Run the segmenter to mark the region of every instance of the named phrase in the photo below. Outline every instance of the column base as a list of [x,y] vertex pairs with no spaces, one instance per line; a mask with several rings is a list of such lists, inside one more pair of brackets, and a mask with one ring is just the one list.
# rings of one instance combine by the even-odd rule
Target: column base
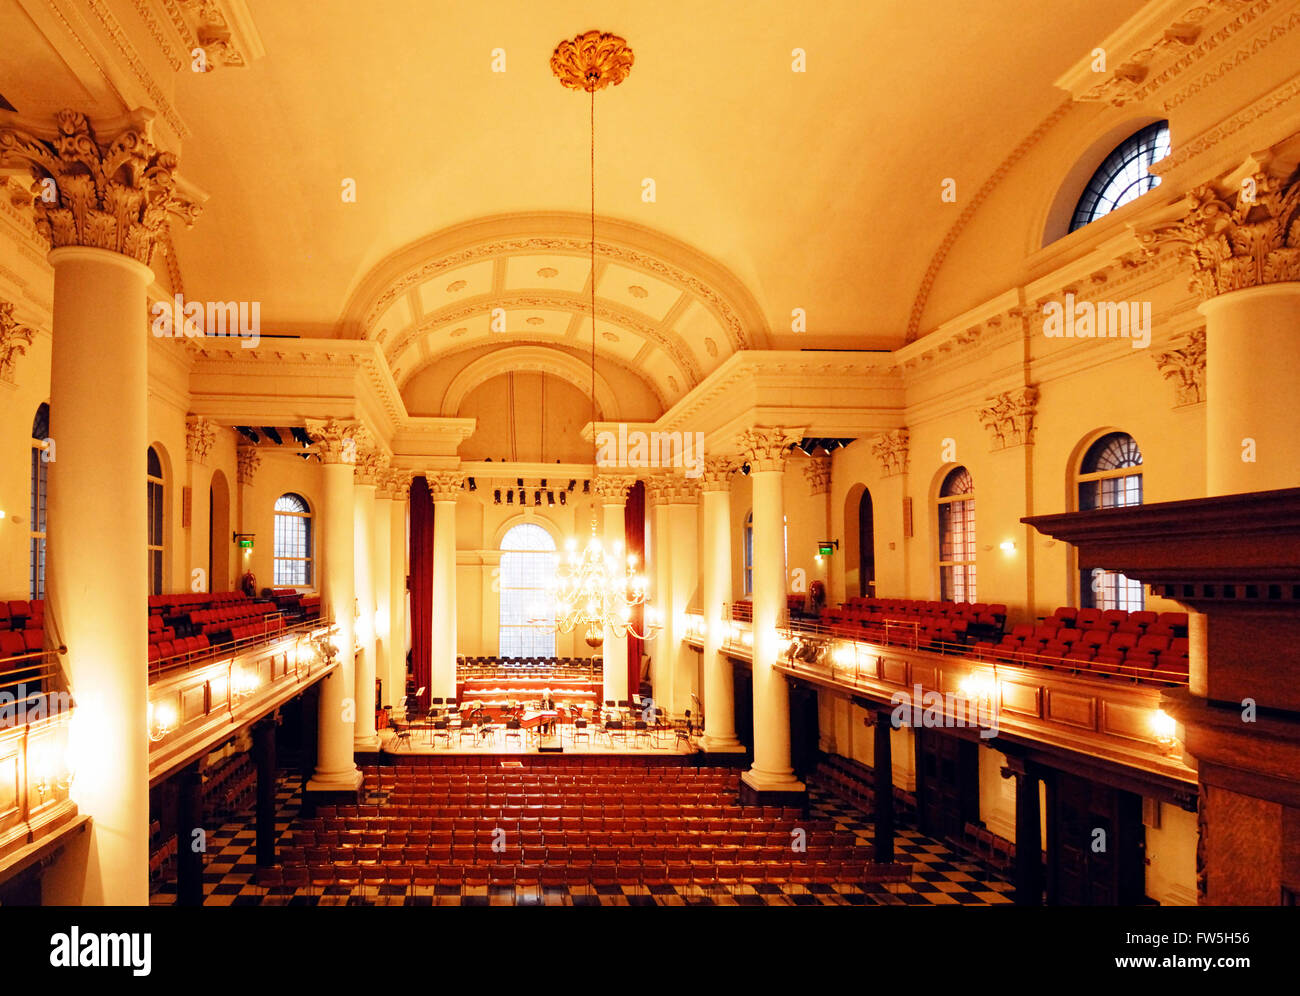
[[746,753],[746,748],[734,737],[712,738],[706,735],[701,742],[702,749],[708,753],[719,753],[742,754]]
[[769,773],[760,773],[752,769],[742,773],[739,791],[740,805],[752,805],[794,807],[803,808],[807,803],[806,786],[790,773],[785,775],[773,775]]
[[380,737],[376,734],[368,737],[358,737],[354,738],[354,753],[372,753],[378,751],[380,744]]
[[313,806],[319,804],[330,804],[336,802],[356,804],[363,781],[362,771],[355,769],[339,773],[315,774],[304,786],[304,802],[310,801]]

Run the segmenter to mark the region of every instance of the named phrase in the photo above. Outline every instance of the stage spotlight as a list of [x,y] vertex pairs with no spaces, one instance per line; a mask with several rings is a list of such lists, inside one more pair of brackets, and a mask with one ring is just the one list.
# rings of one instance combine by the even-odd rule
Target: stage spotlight
[[513,505],[514,501],[514,491],[507,491],[506,496],[507,504]]
[[567,491],[571,492],[575,489],[576,485],[576,480],[572,479],[568,482]]
[[494,491],[494,504],[499,505],[502,503],[501,492],[500,488]]
[[541,479],[540,486],[544,491],[547,487],[547,479]]
[[590,480],[584,480],[583,485],[583,494],[590,494]]
[[548,505],[551,506],[555,506],[555,495],[553,491],[547,491]]
[[560,494],[560,503],[562,506],[567,504],[566,500],[567,496],[567,493],[562,491]]
[[521,478],[517,478],[517,487],[523,487],[523,479]]
[[542,503],[541,496],[541,491],[535,491],[534,498],[534,505],[539,507]]
[[473,492],[477,490],[476,482],[474,477],[468,477],[468,491]]
[[527,502],[526,497],[526,492],[521,488],[518,493],[519,499],[519,504],[524,506]]

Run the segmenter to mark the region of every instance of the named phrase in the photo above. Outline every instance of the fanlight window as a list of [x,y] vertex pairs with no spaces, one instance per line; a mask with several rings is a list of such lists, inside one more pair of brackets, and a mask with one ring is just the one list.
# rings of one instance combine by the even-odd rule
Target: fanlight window
[[1171,146],[1168,123],[1163,121],[1145,127],[1126,139],[1108,155],[1089,181],[1077,205],[1069,228],[1072,232],[1102,217],[1159,185],[1160,177],[1150,173],[1149,168],[1169,154]]
[[499,654],[503,657],[551,657],[556,655],[556,637],[553,599],[550,590],[556,574],[558,559],[554,540],[548,531],[537,524],[523,523],[512,527],[502,539],[499,573]]
[[967,468],[957,466],[944,479],[937,502],[939,542],[940,594],[942,601],[974,602],[976,598],[976,553],[974,495],[973,480]]
[[[1115,432],[1103,436],[1090,446],[1081,462],[1078,478],[1078,497],[1080,511],[1141,505],[1143,501],[1142,480],[1142,454],[1136,441],[1127,433]],[[1081,606],[1141,612],[1144,607],[1144,593],[1142,583],[1116,572],[1091,567],[1080,571]]]
[[309,586],[313,583],[312,554],[312,516],[307,502],[299,494],[287,493],[278,498],[274,507],[274,530],[273,583],[277,586]]

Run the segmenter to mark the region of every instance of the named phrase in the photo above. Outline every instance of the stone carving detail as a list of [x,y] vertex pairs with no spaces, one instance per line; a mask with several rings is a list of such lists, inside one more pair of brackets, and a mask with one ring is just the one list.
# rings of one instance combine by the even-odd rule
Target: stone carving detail
[[413,472],[407,469],[388,467],[382,473],[379,478],[377,497],[405,502],[408,498]]
[[738,462],[735,456],[707,457],[701,479],[703,492],[729,492],[731,475],[738,469]]
[[665,504],[670,501],[673,481],[669,475],[661,473],[647,476],[644,481],[647,502],[653,504]]
[[1300,280],[1300,182],[1287,183],[1271,175],[1265,162],[1252,159],[1253,172],[1236,187],[1225,189],[1213,182],[1193,189],[1185,198],[1186,213],[1180,220],[1136,233],[1147,254],[1156,255],[1164,246],[1171,246],[1192,270],[1191,286],[1205,299],[1236,290],[1276,283]]
[[453,501],[458,500],[464,484],[464,475],[458,471],[436,471],[425,474],[431,497],[434,502]]
[[690,478],[673,476],[671,483],[671,487],[668,498],[669,502],[673,504],[693,504],[698,502],[701,491],[701,480],[697,478]]
[[880,463],[883,476],[888,477],[904,474],[908,471],[910,434],[908,429],[902,428],[881,433],[872,444],[873,453]]
[[208,455],[215,441],[216,435],[216,427],[203,416],[188,416],[186,420],[186,447],[188,459],[201,465],[205,464]]
[[821,454],[813,456],[805,467],[804,472],[810,488],[810,494],[814,496],[829,493],[831,486],[831,469],[832,461],[829,455]]
[[783,469],[788,452],[803,436],[803,431],[780,427],[754,427],[744,431],[737,439],[737,448],[752,470],[765,471],[778,471]]
[[550,65],[553,73],[565,87],[593,93],[608,86],[616,86],[626,79],[632,68],[634,56],[625,39],[613,34],[592,30],[559,43],[551,58]]
[[56,113],[57,136],[47,139],[13,129],[0,130],[0,163],[26,163],[38,181],[33,186],[36,228],[54,248],[80,246],[108,249],[150,265],[155,245],[163,238],[168,214],[175,214],[192,226],[200,207],[177,189],[177,156],[160,150],[151,142],[149,123],[133,124],[106,144],[97,138],[85,116],[69,109]]
[[388,455],[376,447],[370,446],[358,449],[356,458],[354,484],[364,486],[378,486],[387,469]]
[[34,340],[35,330],[17,323],[13,316],[14,304],[7,302],[0,302],[0,380],[13,384],[17,357],[25,354],[27,348]]
[[251,485],[261,461],[261,454],[253,444],[242,444],[237,447],[237,483],[245,485]]
[[[592,482],[592,493],[602,500],[602,504],[625,503],[631,488],[635,485],[637,478],[633,475],[619,475],[607,474],[596,477]],[[665,479],[665,483],[671,487],[674,483],[669,479]]]
[[1189,333],[1187,345],[1155,354],[1153,359],[1164,378],[1174,381],[1178,406],[1194,404],[1205,401],[1206,347],[1206,329],[1200,328]]
[[998,450],[1021,445],[1033,444],[1034,420],[1039,393],[1036,387],[1026,386],[998,394],[991,399],[992,404],[979,410],[978,415],[981,422],[991,433],[993,449]]
[[360,451],[371,444],[370,432],[357,420],[332,418],[327,420],[306,419],[305,424],[306,431],[313,441],[312,451],[319,455],[324,463],[356,465]]

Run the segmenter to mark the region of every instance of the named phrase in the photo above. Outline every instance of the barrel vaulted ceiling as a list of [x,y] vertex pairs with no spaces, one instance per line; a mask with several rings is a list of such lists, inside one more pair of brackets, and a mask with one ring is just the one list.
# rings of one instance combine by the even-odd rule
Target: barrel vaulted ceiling
[[[284,0],[10,0],[0,4],[0,94],[24,116],[43,117],[66,105],[104,121],[141,105],[155,109],[158,139],[179,152],[182,176],[208,195],[198,224],[174,232],[177,272],[190,299],[259,301],[264,330],[310,337],[370,338],[379,342],[399,387],[431,364],[468,362],[484,346],[582,356],[592,339],[583,304],[596,280],[599,362],[635,372],[667,410],[738,349],[896,348],[905,342],[910,313],[929,266],[961,208],[939,198],[942,179],[956,176],[961,192],[974,192],[1065,98],[1053,82],[1143,5],[1139,0],[982,1],[977,5],[925,0],[612,3],[418,0],[288,2]],[[628,79],[596,96],[597,257],[594,276],[588,259],[589,97],[560,87],[547,64],[556,43],[593,27],[625,36],[636,57]],[[192,73],[188,53],[213,11],[225,18],[215,72]],[[505,332],[488,330],[492,307],[505,310]],[[806,332],[791,329],[794,308],[806,312]]]

